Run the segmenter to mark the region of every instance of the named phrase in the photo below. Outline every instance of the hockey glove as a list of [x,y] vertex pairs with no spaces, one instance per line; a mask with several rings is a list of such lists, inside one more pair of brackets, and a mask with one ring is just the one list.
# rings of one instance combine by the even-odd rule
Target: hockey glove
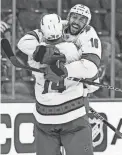
[[68,73],[66,68],[62,62],[61,63],[60,61],[59,66],[58,68],[56,64],[51,65],[47,67],[46,68],[44,72],[44,77],[45,79],[53,82],[53,83],[57,83],[62,81],[62,80],[68,76]]
[[38,45],[33,55],[33,59],[37,62],[40,62],[42,64],[46,64],[50,65],[54,64],[57,60],[59,60],[63,62],[67,61],[66,60],[65,56],[59,52],[58,48],[54,47],[56,46],[51,45],[43,46],[45,45],[40,45],[39,47]]

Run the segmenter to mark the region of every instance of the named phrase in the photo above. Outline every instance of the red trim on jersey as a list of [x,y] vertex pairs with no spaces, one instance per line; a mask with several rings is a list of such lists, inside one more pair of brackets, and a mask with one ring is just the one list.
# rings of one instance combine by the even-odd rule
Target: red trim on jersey
[[82,59],[84,59],[88,60],[92,62],[98,67],[99,67],[100,63],[100,58],[97,54],[91,53],[83,53],[82,55]]

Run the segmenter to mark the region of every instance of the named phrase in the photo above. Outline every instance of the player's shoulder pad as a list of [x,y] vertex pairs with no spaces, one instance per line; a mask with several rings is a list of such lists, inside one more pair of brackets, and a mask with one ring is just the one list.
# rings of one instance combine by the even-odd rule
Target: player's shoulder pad
[[88,38],[92,36],[93,37],[98,37],[97,33],[93,27],[89,25],[85,28],[86,36],[87,34]]

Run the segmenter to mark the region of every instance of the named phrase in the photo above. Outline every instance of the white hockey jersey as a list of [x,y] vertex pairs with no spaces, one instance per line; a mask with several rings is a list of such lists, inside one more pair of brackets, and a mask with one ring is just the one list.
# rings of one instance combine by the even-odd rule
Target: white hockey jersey
[[[38,122],[45,124],[59,124],[68,122],[80,117],[86,114],[84,103],[83,95],[84,91],[83,84],[79,82],[69,80],[66,78],[63,83],[63,86],[66,88],[61,92],[57,91],[62,85],[61,83],[56,84],[51,82],[44,79],[44,77],[43,73],[38,73],[34,72],[33,74],[34,74],[36,79],[35,88],[35,95],[37,102],[35,107],[34,114]],[[100,61],[101,55],[101,44],[99,39],[96,33],[92,27],[89,31],[84,32],[78,36],[77,41],[75,37],[68,34],[64,35],[64,37],[67,42],[60,43],[56,45],[60,52],[64,54],[66,57],[66,62],[65,66],[67,69],[68,73],[68,77],[85,78],[83,79],[87,78],[91,79],[95,77],[98,71],[98,66]],[[27,34],[22,38],[20,40],[18,44],[18,48],[23,52],[28,55],[28,61],[29,65],[33,67],[40,68],[40,63],[34,61],[32,57],[33,53],[35,50],[37,45],[42,45],[40,44],[44,43],[44,39],[42,35],[42,33],[37,30],[35,30],[37,36],[31,34]],[[88,92],[92,92],[99,88],[89,86],[88,87]],[[66,36],[68,35],[69,37]]]

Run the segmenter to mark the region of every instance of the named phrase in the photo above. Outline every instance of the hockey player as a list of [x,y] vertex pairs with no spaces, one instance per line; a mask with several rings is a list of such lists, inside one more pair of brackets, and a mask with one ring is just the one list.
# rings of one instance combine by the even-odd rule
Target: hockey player
[[[84,66],[87,66],[87,71],[85,69],[83,73],[86,77],[87,72],[89,73],[93,66],[97,68],[95,69],[98,70],[100,64],[101,56],[101,42],[95,30],[92,26],[89,25],[91,20],[91,14],[90,10],[87,6],[80,4],[78,4],[76,5],[70,9],[69,14],[68,12],[67,20],[63,21],[64,29],[64,37],[65,41],[69,42],[73,42],[78,48],[82,50],[82,57],[81,59]],[[92,90],[94,93],[94,89],[95,87],[87,85],[87,89],[85,89],[86,93],[92,93]],[[92,80],[96,80],[95,81],[99,82],[99,79],[97,79],[97,73],[96,76],[92,77],[91,81]],[[74,65],[76,63],[77,66],[78,61],[72,65]],[[84,68],[83,66],[82,70],[83,72],[83,68]],[[85,71],[85,75],[84,73]]]
[[[97,64],[87,58],[90,52],[92,60],[92,53],[100,59],[101,55],[100,41],[94,30],[92,38],[95,32],[95,38],[92,40],[97,39],[99,48],[89,45],[89,42],[81,44],[84,45],[83,48],[76,41],[72,42],[74,40],[68,40],[69,42],[63,41],[67,39],[66,38],[65,33],[63,36],[62,25],[60,17],[54,14],[49,14],[51,15],[46,15],[42,18],[40,26],[40,30],[35,30],[27,34],[20,40],[18,44],[18,48],[23,52],[27,54],[29,58],[28,62],[30,66],[36,67],[40,69],[42,73],[34,73],[36,79],[35,90],[36,104],[35,108],[34,113],[36,120],[35,131],[36,149],[37,155],[41,154],[44,155],[56,155],[60,154],[60,145],[64,146],[67,155],[93,155],[91,128],[88,122],[88,117],[86,114],[86,108],[85,104],[87,101],[87,99],[83,97],[84,93],[84,88],[82,83],[78,83],[74,81],[68,80],[67,77],[88,78],[95,78],[97,74]],[[85,34],[82,37],[88,41],[85,32],[85,25],[83,33],[81,27],[77,34],[73,30],[67,31],[67,33],[71,33],[71,37],[76,38],[78,33]],[[86,53],[86,60],[84,56],[82,60],[83,52],[89,52],[88,54]],[[69,21],[68,26],[70,26],[70,16]],[[85,51],[86,46],[89,51]],[[85,24],[88,26],[88,22]],[[91,49],[94,48],[95,51]]]

